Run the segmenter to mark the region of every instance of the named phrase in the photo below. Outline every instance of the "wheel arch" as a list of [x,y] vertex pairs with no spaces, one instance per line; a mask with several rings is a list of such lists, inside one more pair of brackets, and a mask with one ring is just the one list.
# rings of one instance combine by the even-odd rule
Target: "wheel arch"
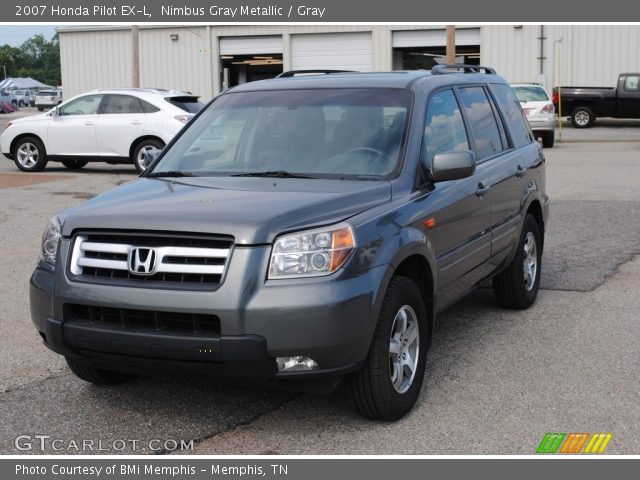
[[541,204],[538,199],[533,199],[528,206],[525,214],[531,214],[536,221],[540,230],[541,255],[543,253],[544,249],[545,225],[544,220],[544,216]]
[[13,157],[17,142],[22,139],[28,137],[32,137],[37,139],[41,142],[43,147],[45,151],[45,155],[47,155],[47,150],[46,145],[43,139],[39,135],[32,133],[22,133],[17,135],[10,143],[10,148],[9,152],[13,159]]
[[146,140],[156,140],[160,142],[164,145],[166,146],[166,142],[163,139],[156,135],[143,135],[143,136],[136,138],[132,143],[129,149],[129,158],[133,158],[133,153],[140,143]]
[[435,300],[437,280],[435,274],[435,258],[431,252],[423,242],[422,244],[413,245],[399,252],[388,266],[379,289],[375,305],[375,317],[377,320],[382,304],[382,302],[392,279],[396,276],[403,276],[412,280],[417,284],[422,296],[425,308],[428,315],[428,340],[430,344],[432,334],[435,321]]

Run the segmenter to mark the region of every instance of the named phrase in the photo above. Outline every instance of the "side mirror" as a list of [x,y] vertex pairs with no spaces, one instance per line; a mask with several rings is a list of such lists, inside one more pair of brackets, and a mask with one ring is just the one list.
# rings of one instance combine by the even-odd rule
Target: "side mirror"
[[462,151],[451,151],[439,153],[434,156],[431,168],[433,183],[460,179],[469,177],[475,172],[476,160],[475,152],[468,150]]
[[151,148],[146,150],[145,151],[144,149],[142,162],[145,169],[149,167],[155,160],[158,157],[162,150],[154,147]]
[[59,111],[59,107],[56,106],[51,109],[51,115],[52,117],[56,117],[59,116],[60,112]]

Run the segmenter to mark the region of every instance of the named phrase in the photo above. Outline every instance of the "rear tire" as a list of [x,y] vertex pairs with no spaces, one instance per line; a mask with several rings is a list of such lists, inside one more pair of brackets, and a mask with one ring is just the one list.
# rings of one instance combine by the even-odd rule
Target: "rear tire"
[[143,173],[146,168],[144,164],[144,151],[152,148],[163,149],[165,145],[162,141],[155,139],[145,139],[136,145],[133,151],[131,156],[131,160],[134,165],[139,173]]
[[590,108],[582,106],[584,107],[578,107],[574,109],[571,115],[571,119],[572,125],[576,128],[587,128],[591,126],[595,119],[595,114]]
[[16,141],[13,147],[12,156],[17,167],[21,170],[27,172],[38,172],[44,169],[48,161],[46,152],[43,144],[39,138],[35,137],[27,136]]
[[539,227],[535,219],[531,214],[527,214],[524,221],[520,238],[515,255],[510,265],[502,272],[493,278],[493,288],[499,304],[505,308],[516,309],[526,309],[534,303],[539,289],[541,266],[541,235]]
[[77,377],[86,382],[102,386],[117,385],[125,382],[134,377],[133,375],[107,370],[98,369],[95,365],[80,359],[68,357],[64,357],[70,369]]
[[61,162],[65,167],[73,170],[77,170],[83,168],[89,163],[86,161],[74,159],[70,159],[72,160],[64,160]]
[[421,293],[416,283],[406,277],[397,276],[392,279],[385,295],[369,353],[361,371],[350,375],[344,381],[358,412],[368,418],[389,421],[398,420],[411,410],[418,398],[422,386],[426,362],[429,333],[428,317]]
[[554,146],[555,138],[555,131],[548,131],[550,132],[545,132],[545,133],[542,138],[542,144],[544,148],[551,148]]

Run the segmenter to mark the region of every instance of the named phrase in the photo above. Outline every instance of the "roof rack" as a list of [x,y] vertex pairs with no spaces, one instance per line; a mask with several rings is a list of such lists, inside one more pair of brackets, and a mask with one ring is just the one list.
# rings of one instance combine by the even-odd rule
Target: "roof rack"
[[348,70],[319,69],[310,69],[308,70],[292,70],[284,72],[276,76],[275,78],[289,78],[294,77],[297,75],[304,75],[323,74],[346,73],[356,73],[356,72]]
[[464,64],[442,64],[434,66],[431,70],[431,73],[435,75],[454,73],[483,73],[495,75],[496,73],[495,69],[489,67],[476,65]]

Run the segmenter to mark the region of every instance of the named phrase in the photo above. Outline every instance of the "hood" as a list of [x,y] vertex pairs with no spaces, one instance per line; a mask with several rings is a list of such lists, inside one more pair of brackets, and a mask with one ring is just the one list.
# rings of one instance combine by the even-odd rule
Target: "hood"
[[141,177],[115,188],[63,213],[59,217],[63,225],[63,236],[69,236],[78,229],[150,230],[232,235],[238,245],[270,244],[276,236],[284,232],[336,223],[392,199],[390,182],[297,179],[225,177],[199,177],[172,180]]

